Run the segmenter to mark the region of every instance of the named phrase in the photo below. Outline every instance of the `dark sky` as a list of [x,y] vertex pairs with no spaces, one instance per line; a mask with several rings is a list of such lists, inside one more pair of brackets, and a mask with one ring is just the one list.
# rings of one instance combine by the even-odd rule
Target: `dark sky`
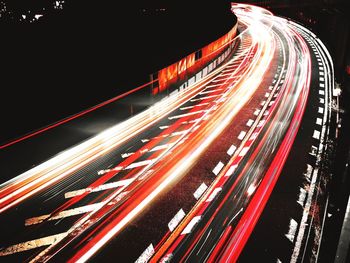
[[17,0],[6,1],[0,0],[1,64],[1,94],[0,116],[1,122],[0,143],[46,125],[92,106],[145,82],[150,74],[172,63],[221,36],[232,27],[234,18],[230,12],[230,1],[213,1],[209,4],[203,1],[191,1],[191,6],[185,1],[108,1],[114,3],[100,3],[99,1],[63,0],[54,1],[32,0],[21,1]]

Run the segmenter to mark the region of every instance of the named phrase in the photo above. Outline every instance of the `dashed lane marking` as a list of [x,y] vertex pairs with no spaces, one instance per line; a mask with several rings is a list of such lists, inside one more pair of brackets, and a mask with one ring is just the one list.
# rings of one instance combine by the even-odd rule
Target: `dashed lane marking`
[[171,220],[168,224],[168,227],[171,232],[175,231],[174,230],[181,221],[185,216],[186,215],[184,211],[182,210],[184,209],[180,209],[177,213]]
[[68,210],[62,211],[51,217],[50,216],[52,215],[48,214],[44,215],[27,219],[25,221],[25,226],[39,224],[46,220],[50,221],[69,217],[93,211],[100,208],[105,204],[101,202],[97,203],[83,206]]
[[236,146],[235,145],[231,145],[227,152],[228,155],[231,156],[232,156],[236,149]]
[[136,179],[134,178],[129,178],[131,179],[120,180],[116,182],[106,183],[108,184],[103,184],[99,186],[95,187],[92,188],[92,187],[72,191],[65,193],[65,197],[66,199],[81,195],[85,193],[90,193],[95,192],[102,191],[123,186],[125,187],[126,186],[133,182]]
[[216,175],[218,175],[221,170],[224,166],[224,162],[223,164],[220,160],[219,162],[215,167],[212,172]]
[[251,119],[250,118],[246,124],[248,127],[251,127],[254,122],[255,121]]
[[196,200],[198,200],[206,190],[209,187],[204,183],[202,183],[193,194]]
[[191,221],[190,221],[182,232],[181,235],[187,234],[191,233],[192,230],[196,224],[200,221],[201,217],[200,215],[198,216],[193,217]]
[[319,140],[320,136],[320,131],[314,130],[313,134],[313,138],[314,138],[318,140]]
[[238,134],[238,139],[241,140],[243,140],[244,136],[245,138],[246,132],[245,131],[241,131],[239,135]]
[[64,232],[64,233],[57,234],[37,239],[24,242],[11,246],[0,251],[0,256],[4,256],[33,249],[38,248],[43,246],[47,246],[51,245],[67,236],[68,232]]
[[135,262],[136,263],[147,263],[151,257],[152,257],[155,252],[154,248],[152,244],[152,242],[144,251],[140,256]]

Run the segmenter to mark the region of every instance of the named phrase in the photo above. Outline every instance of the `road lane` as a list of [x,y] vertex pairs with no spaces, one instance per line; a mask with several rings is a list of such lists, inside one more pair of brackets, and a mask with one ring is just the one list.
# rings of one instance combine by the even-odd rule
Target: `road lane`
[[[106,131],[91,142],[86,142],[88,151],[95,151],[101,158],[85,167],[86,157],[70,149],[53,164],[56,168],[52,168],[46,163],[44,167],[34,169],[35,173],[42,168],[38,175],[32,176],[33,171],[18,177],[13,180],[2,185],[2,205],[4,222],[16,214],[18,219],[17,230],[12,229],[4,231],[7,243],[14,243],[14,239],[23,239],[17,235],[12,235],[19,230],[24,230],[20,221],[31,220],[40,216],[46,218],[40,228],[41,235],[52,231],[51,227],[47,228],[43,225],[51,223],[49,218],[60,218],[63,214],[72,217],[83,211],[87,211],[86,206],[90,207],[93,202],[106,202],[107,196],[116,195],[119,199],[126,198],[125,187],[131,187],[131,183],[124,186],[120,189],[115,190],[110,186],[102,186],[106,182],[113,183],[113,179],[126,179],[140,176],[140,180],[148,176],[149,167],[154,163],[148,155],[153,154],[154,159],[167,154],[174,146],[164,147],[169,141],[174,140],[170,145],[180,144],[191,131],[197,129],[203,118],[216,108],[215,104],[223,102],[213,97],[208,98],[198,93],[206,89],[205,85],[196,86],[155,105],[148,111],[138,116],[129,123],[123,124],[127,133],[124,145],[118,138],[114,138],[114,133],[118,134],[118,126],[113,130]],[[237,78],[222,78],[217,82],[226,87],[222,96],[226,96],[234,91],[231,84],[239,81],[244,76],[243,72],[249,69],[247,61],[250,57],[249,52],[254,52],[253,45],[238,53],[228,65],[230,74],[236,74]],[[67,156],[79,165],[71,167],[76,171],[80,165],[83,169],[70,175],[71,171],[62,170],[61,164],[67,165],[65,161]],[[139,120],[151,118],[151,123],[143,126],[151,128],[129,140],[134,130],[143,124]],[[88,190],[67,200],[62,199],[62,195],[74,191],[84,188]],[[207,106],[205,110],[195,113],[192,107],[186,109],[196,101],[196,95],[201,102],[199,107]],[[31,206],[39,204],[43,215],[32,215]],[[167,114],[166,109],[175,104],[182,108]],[[152,125],[161,111],[165,116],[161,122]],[[8,251],[13,251],[13,245],[3,249],[3,255],[9,255]],[[122,145],[109,154],[107,150],[116,148],[113,141]],[[213,72],[207,79],[214,78],[220,72]],[[99,195],[97,189],[109,189]],[[102,147],[97,145],[97,150],[93,147],[102,140]],[[52,175],[47,179],[46,171],[51,171]],[[54,185],[51,189],[45,190],[49,185]],[[212,102],[204,105],[203,101]],[[86,147],[78,145],[78,149]],[[22,233],[26,238],[29,234]],[[169,121],[175,123],[169,126]],[[24,214],[19,216],[18,211]],[[54,169],[60,170],[54,173]],[[231,66],[234,62],[236,66]],[[41,174],[45,174],[45,179]],[[134,152],[130,153],[131,148]]]
[[[233,9],[239,18],[240,35],[236,39],[239,44],[237,51],[219,68],[211,73],[199,83],[171,95],[140,114],[65,152],[40,166],[0,185],[1,230],[3,235],[0,253],[4,260],[55,261],[70,261],[105,260],[118,251],[119,259],[128,262],[154,262],[171,258],[176,261],[193,260],[200,262],[217,259],[237,259],[272,190],[287,156],[302,118],[309,88],[310,74],[309,50],[297,26],[288,24],[287,20],[275,17],[266,10],[251,6],[236,4]],[[16,217],[13,228],[6,228],[4,223]],[[252,222],[250,229],[245,222]]]

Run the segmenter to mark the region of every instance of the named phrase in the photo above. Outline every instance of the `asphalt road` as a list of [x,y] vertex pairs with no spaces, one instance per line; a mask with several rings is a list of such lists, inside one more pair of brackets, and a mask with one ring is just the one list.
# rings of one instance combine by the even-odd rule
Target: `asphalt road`
[[[171,258],[175,261],[204,262],[210,260],[251,261],[256,249],[267,259],[282,259],[279,253],[294,260],[315,249],[315,237],[320,229],[313,204],[323,197],[318,192],[322,176],[320,161],[328,147],[329,125],[332,117],[329,111],[332,88],[331,70],[323,47],[309,31],[294,23],[274,16],[266,10],[246,5],[236,4],[234,11],[238,18],[240,35],[232,43],[233,52],[220,59],[220,66],[213,68],[218,59],[200,72],[201,80],[185,89],[180,88],[169,96],[144,110],[111,127],[109,123],[97,127],[102,132],[85,141],[59,153],[45,162],[30,169],[28,148],[24,147],[29,161],[14,168],[12,162],[0,187],[0,226],[1,236],[0,255],[3,261],[110,261],[115,261],[115,257],[124,262],[155,262]],[[304,196],[295,196],[295,191],[284,185],[290,192],[284,211],[291,211],[298,201],[303,208],[301,216],[289,221],[290,229],[283,238],[290,240],[294,247],[287,243],[278,253],[266,254],[266,246],[281,241],[276,235],[271,237],[271,243],[261,246],[261,237],[270,229],[261,223],[275,223],[269,218],[277,218],[278,224],[286,224],[286,213],[276,213],[276,207],[269,204],[280,200],[276,193],[284,182],[302,192],[297,186],[299,181],[311,183],[304,190]],[[84,117],[97,120],[106,112],[111,116],[121,109],[121,104],[115,102]],[[291,176],[288,171],[298,174],[308,160],[308,173],[301,180]],[[73,140],[79,140],[89,126],[74,124],[81,132],[73,131]],[[67,136],[70,126],[65,124],[54,130]],[[312,141],[300,147],[300,140],[311,135]],[[305,158],[311,149],[311,159]],[[50,134],[43,133],[42,140]],[[14,157],[7,151],[7,158]]]

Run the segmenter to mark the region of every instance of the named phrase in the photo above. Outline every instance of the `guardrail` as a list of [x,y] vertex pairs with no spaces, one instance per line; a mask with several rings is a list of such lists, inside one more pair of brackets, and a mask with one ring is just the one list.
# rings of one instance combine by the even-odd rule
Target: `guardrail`
[[152,84],[152,96],[167,95],[176,88],[185,88],[195,83],[222,63],[234,49],[235,42],[235,37],[237,34],[237,22],[230,31],[223,36],[213,42],[194,52],[182,59],[174,63],[152,75],[151,79],[157,79],[157,81]]

